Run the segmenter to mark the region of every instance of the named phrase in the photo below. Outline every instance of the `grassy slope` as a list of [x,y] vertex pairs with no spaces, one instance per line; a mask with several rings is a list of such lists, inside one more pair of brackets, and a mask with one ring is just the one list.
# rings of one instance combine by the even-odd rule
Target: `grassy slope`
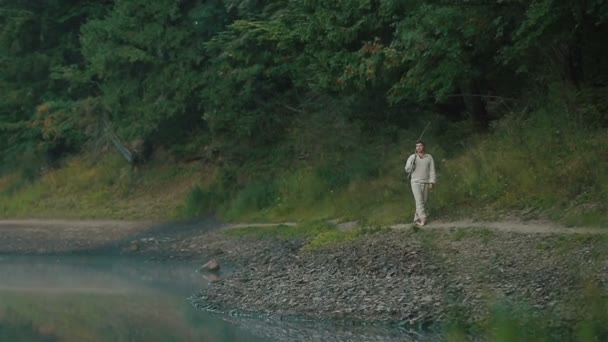
[[[91,157],[71,158],[60,169],[52,170],[33,182],[28,182],[15,175],[0,177],[0,215],[4,217],[137,218],[158,219],[214,213],[231,221],[312,221],[336,218],[343,220],[359,220],[374,226],[411,221],[414,204],[402,166],[411,148],[414,132],[403,132],[398,142],[353,143],[346,149],[319,141],[317,146],[307,146],[314,150],[325,150],[322,158],[283,163],[272,157],[262,160],[251,160],[239,166],[217,167],[197,163],[186,165],[157,160],[136,171],[112,153],[99,162],[86,161]],[[608,131],[578,123],[566,114],[567,110],[559,107],[552,109],[544,109],[516,118],[506,116],[489,136],[466,138],[461,124],[440,125],[437,121],[427,136],[430,153],[435,157],[438,171],[438,185],[429,202],[432,217],[479,217],[487,219],[514,213],[524,218],[546,218],[572,225],[608,225]],[[348,136],[347,131],[336,135]]]
[[112,154],[97,163],[86,161],[87,157],[73,158],[66,161],[62,167],[49,171],[34,182],[25,181],[15,174],[2,177],[0,181],[0,213],[1,217],[79,218],[155,219],[165,219],[178,216],[180,207],[188,191],[200,178],[201,171],[191,165],[166,165],[161,164],[151,165],[139,170],[134,170],[122,160]]

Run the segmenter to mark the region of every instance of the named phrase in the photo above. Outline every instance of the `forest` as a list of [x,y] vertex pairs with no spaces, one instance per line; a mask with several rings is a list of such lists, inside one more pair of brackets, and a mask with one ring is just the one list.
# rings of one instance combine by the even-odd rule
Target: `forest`
[[[159,164],[182,165],[194,163],[207,174],[185,197],[185,215],[220,214],[231,218],[259,212],[267,217],[330,216],[362,216],[382,222],[410,219],[402,204],[409,195],[402,166],[424,127],[429,126],[424,138],[438,163],[439,181],[431,205],[435,213],[468,215],[482,209],[511,211],[578,224],[608,223],[608,14],[608,2],[601,0],[496,0],[492,1],[344,0],[0,0],[0,174],[18,175],[20,187],[5,188],[3,196],[16,193],[51,170],[63,168],[71,158],[103,154],[117,155],[133,170],[145,170]],[[95,165],[108,159],[95,157]]]

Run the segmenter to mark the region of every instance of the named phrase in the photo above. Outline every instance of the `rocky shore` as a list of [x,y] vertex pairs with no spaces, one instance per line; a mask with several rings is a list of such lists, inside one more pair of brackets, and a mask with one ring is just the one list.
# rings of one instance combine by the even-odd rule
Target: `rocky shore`
[[608,287],[608,256],[605,237],[586,235],[565,237],[549,234],[525,234],[471,229],[467,231],[457,230],[414,232],[410,230],[384,232],[363,237],[354,241],[312,251],[303,251],[306,240],[242,238],[231,241],[238,252],[230,249],[222,237],[214,244],[224,244],[224,259],[237,265],[232,273],[216,281],[191,299],[196,306],[209,311],[249,316],[272,317],[284,320],[294,319],[327,320],[356,323],[388,323],[410,328],[422,328],[457,319],[469,324],[486,322],[498,305],[526,308],[529,315],[546,315],[555,321],[556,326],[574,321],[582,302],[590,300],[589,289],[597,289],[604,296]]

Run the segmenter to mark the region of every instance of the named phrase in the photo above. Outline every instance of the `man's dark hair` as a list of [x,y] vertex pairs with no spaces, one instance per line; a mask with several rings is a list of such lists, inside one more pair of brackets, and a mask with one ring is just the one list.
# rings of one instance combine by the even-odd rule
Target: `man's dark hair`
[[420,140],[416,142],[416,145],[419,144],[423,145],[425,148],[426,146],[424,142],[425,141]]

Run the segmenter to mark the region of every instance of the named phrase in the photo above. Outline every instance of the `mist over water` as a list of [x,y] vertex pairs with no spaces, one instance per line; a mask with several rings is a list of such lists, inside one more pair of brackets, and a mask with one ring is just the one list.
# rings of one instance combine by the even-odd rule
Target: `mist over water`
[[238,341],[265,341],[216,316],[198,311],[186,300],[187,296],[207,285],[206,281],[195,271],[195,267],[186,263],[148,262],[141,260],[114,258],[48,257],[0,257],[0,341]]

